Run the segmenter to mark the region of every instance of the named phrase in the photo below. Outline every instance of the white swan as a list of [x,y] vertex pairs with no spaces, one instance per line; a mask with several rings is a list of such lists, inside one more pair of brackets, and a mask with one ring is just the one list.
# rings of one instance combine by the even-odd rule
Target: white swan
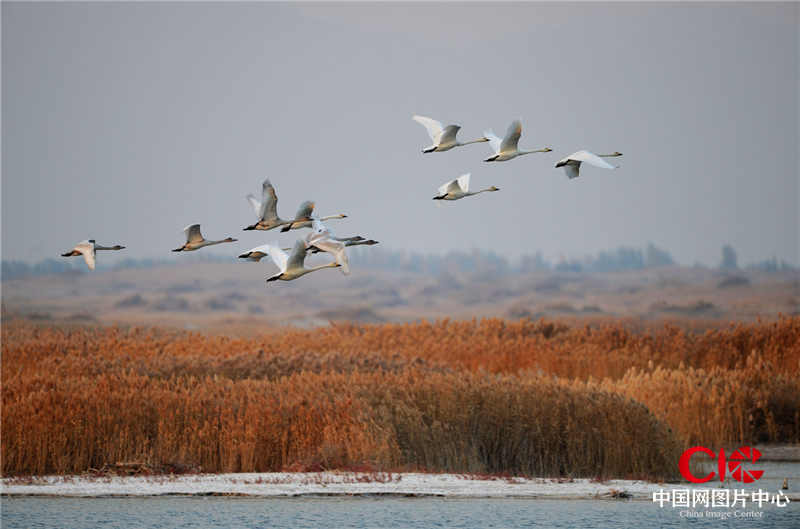
[[620,166],[613,166],[601,158],[622,156],[622,153],[616,152],[609,154],[603,154],[597,155],[585,150],[580,150],[566,157],[555,164],[555,168],[564,167],[565,172],[569,179],[573,179],[579,177],[580,167],[584,162],[590,165],[601,168],[612,169],[618,168]]
[[261,230],[266,231],[281,226],[285,225],[300,219],[296,218],[288,221],[280,218],[277,213],[277,203],[278,199],[274,188],[267,178],[262,184],[262,197],[260,202],[252,193],[245,196],[253,208],[259,220],[254,224],[244,228],[244,231],[255,230]]
[[[251,261],[258,262],[264,257],[268,255],[268,245],[260,245],[262,246],[255,247],[240,255],[238,257],[243,259],[247,259]],[[362,245],[376,245],[380,242],[372,239],[350,240],[353,238],[334,238],[339,241],[343,241],[346,247]],[[313,245],[312,247],[307,247],[307,252],[313,254],[319,253],[323,251]],[[293,249],[285,247],[281,250],[290,251]]]
[[469,196],[475,195],[484,192],[490,192],[499,191],[499,188],[494,186],[474,192],[469,192],[469,188],[470,174],[468,173],[446,183],[439,187],[439,195],[433,197],[433,200],[457,200]]
[[488,140],[495,154],[485,159],[484,162],[501,161],[507,161],[522,155],[541,152],[550,152],[553,150],[547,147],[528,151],[518,149],[518,144],[522,131],[521,121],[515,120],[510,125],[505,136],[502,140],[490,129],[484,132],[484,135]]
[[307,252],[305,240],[298,239],[295,244],[290,255],[288,255],[276,245],[265,245],[268,253],[272,260],[280,269],[279,273],[272,276],[266,279],[267,282],[278,280],[282,280],[287,281],[295,279],[311,272],[327,268],[339,267],[341,265],[335,261],[329,263],[310,268],[304,268],[304,262]]
[[[268,245],[262,245],[255,247],[238,256],[241,259],[246,259],[255,262],[259,262],[260,260],[268,255]],[[346,247],[361,245],[374,245],[379,244],[379,241],[370,239],[368,240],[359,240],[335,239],[343,242]],[[316,254],[324,251],[314,246],[307,248],[308,253]],[[284,247],[282,250],[286,251],[290,251],[293,249]]]
[[461,127],[458,125],[450,125],[443,127],[442,123],[431,118],[423,116],[415,115],[411,118],[424,126],[434,144],[421,150],[423,153],[438,152],[446,151],[459,146],[489,141],[488,138],[484,137],[478,139],[465,142],[458,142],[456,136]]
[[121,250],[126,248],[120,245],[117,245],[110,247],[96,245],[96,241],[92,239],[93,240],[84,240],[75,245],[71,251],[61,254],[63,257],[78,256],[82,255],[89,269],[94,271],[96,262],[96,251],[101,250]]
[[230,237],[222,240],[214,241],[206,240],[202,235],[200,229],[200,224],[193,224],[183,228],[186,236],[186,243],[181,247],[172,250],[173,252],[188,251],[193,251],[208,246],[224,243],[237,241],[238,240]]
[[[298,229],[312,226],[311,219],[315,205],[314,201],[305,201],[300,206],[295,216],[295,220],[288,223],[281,228],[281,232],[286,232],[293,229]],[[326,220],[347,218],[347,214],[338,214],[322,217],[321,220]]]
[[344,274],[348,276],[350,272],[349,265],[349,261],[345,250],[346,244],[345,242],[336,238],[328,228],[324,225],[320,219],[315,218],[312,222],[312,232],[307,235],[305,239],[306,247],[314,247],[324,252],[329,253],[334,256],[336,261],[341,267]]

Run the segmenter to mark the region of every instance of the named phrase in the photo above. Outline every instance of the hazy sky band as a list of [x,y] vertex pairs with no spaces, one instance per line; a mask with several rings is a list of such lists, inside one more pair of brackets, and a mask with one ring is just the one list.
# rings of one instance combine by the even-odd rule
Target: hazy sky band
[[[644,246],[650,241],[671,251],[679,262],[717,264],[723,243],[733,244],[744,263],[774,256],[798,264],[798,224],[798,12],[798,4],[652,4],[420,4],[2,3],[2,120],[2,258],[37,260],[65,251],[84,237],[129,246],[126,257],[160,257],[182,242],[184,225],[200,221],[207,238],[238,237],[237,250],[276,240],[290,247],[297,234],[240,232],[255,219],[243,195],[258,192],[264,176],[278,189],[280,215],[290,216],[302,200],[314,199],[319,214],[348,213],[348,219],[330,224],[338,235],[364,235],[392,247],[424,252],[483,248],[513,257],[542,250],[548,258],[577,257],[622,245]],[[552,147],[554,151],[494,165],[481,162],[490,152],[485,143],[425,156],[419,151],[430,143],[423,129],[409,118],[416,113],[462,125],[463,140],[476,138],[488,127],[501,134],[512,119],[523,119],[522,148]],[[583,147],[596,152],[623,151],[619,170],[586,169],[572,182],[552,166],[560,158]],[[468,171],[476,188],[495,185],[502,190],[437,207],[431,199],[440,184]]]

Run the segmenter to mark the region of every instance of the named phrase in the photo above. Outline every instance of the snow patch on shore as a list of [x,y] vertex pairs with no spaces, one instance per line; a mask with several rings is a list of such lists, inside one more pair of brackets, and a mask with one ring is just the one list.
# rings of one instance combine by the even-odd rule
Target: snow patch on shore
[[[185,495],[227,495],[261,497],[287,497],[307,495],[386,495],[409,496],[480,497],[560,498],[578,499],[601,498],[626,497],[649,500],[655,491],[690,488],[684,484],[661,484],[629,480],[612,480],[601,482],[585,479],[567,480],[563,479],[489,478],[451,474],[320,472],[316,473],[261,473],[205,474],[170,476],[91,477],[75,476],[45,476],[28,479],[5,478],[0,481],[0,492],[4,495],[30,495],[87,497]],[[792,494],[797,500],[800,495]]]

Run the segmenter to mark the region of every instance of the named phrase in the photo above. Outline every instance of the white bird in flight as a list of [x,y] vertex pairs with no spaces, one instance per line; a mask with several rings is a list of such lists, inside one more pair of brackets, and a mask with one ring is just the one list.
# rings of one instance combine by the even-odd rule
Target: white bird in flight
[[116,245],[111,247],[100,246],[93,240],[85,240],[77,243],[71,251],[61,254],[63,257],[80,256],[82,255],[89,269],[94,271],[96,262],[96,251],[101,250],[121,250],[126,248],[120,245]]
[[[268,244],[264,244],[253,248],[238,256],[241,259],[246,259],[255,262],[259,262],[260,260],[268,255]],[[345,238],[333,238],[336,240],[343,242],[345,246],[372,245],[380,244],[378,243],[380,242],[372,239],[367,240],[362,237],[356,236],[357,237]],[[314,254],[322,252],[319,248],[314,246],[307,248],[307,252]],[[293,248],[281,248],[285,251],[291,251]]]
[[261,230],[265,231],[288,224],[300,219],[284,220],[279,217],[277,213],[277,194],[269,179],[265,179],[262,185],[262,197],[260,202],[252,193],[245,196],[253,208],[258,218],[258,222],[245,228],[244,231],[255,230]]
[[529,150],[519,150],[518,145],[522,131],[521,121],[515,119],[508,128],[506,135],[502,140],[490,129],[484,132],[484,135],[488,140],[495,154],[485,159],[484,162],[503,161],[507,161],[522,155],[541,152],[550,152],[553,150],[547,147],[541,149]]
[[611,165],[602,158],[623,156],[621,152],[616,152],[609,154],[603,154],[597,155],[585,150],[580,150],[564,158],[555,164],[555,168],[564,167],[565,172],[569,179],[573,179],[579,177],[580,168],[582,163],[586,163],[593,166],[608,169],[614,169],[620,167]]
[[207,240],[202,236],[200,229],[200,224],[194,224],[184,227],[186,237],[186,243],[181,247],[172,250],[173,252],[188,251],[193,251],[204,247],[223,243],[234,242],[238,240],[230,237],[222,240],[213,241]]
[[459,146],[489,141],[487,138],[483,137],[478,139],[465,142],[458,142],[456,136],[461,127],[453,124],[443,127],[442,123],[431,118],[423,116],[415,115],[411,118],[424,126],[434,144],[421,150],[423,153],[438,152],[446,151]]
[[290,255],[288,255],[276,245],[264,245],[273,262],[277,265],[280,271],[276,274],[266,279],[267,282],[278,280],[282,280],[287,281],[296,279],[304,275],[321,269],[338,267],[341,265],[335,261],[310,268],[304,268],[304,262],[307,252],[306,243],[303,239],[297,239]]
[[306,236],[305,241],[307,248],[313,247],[330,254],[334,256],[336,261],[341,266],[343,274],[348,275],[350,273],[348,257],[345,249],[346,245],[345,241],[337,239],[329,229],[324,225],[320,219],[315,218],[312,222],[312,232]]
[[457,200],[469,196],[476,195],[483,192],[490,192],[499,191],[499,188],[492,186],[488,188],[473,192],[469,191],[470,174],[468,173],[459,177],[444,184],[438,188],[439,194],[432,199],[435,200]]
[[[281,232],[286,232],[293,229],[298,229],[312,226],[311,220],[315,204],[313,201],[304,201],[300,206],[295,216],[295,220],[286,224],[286,225],[281,228]],[[347,214],[339,214],[322,217],[321,220],[326,220],[346,218]]]

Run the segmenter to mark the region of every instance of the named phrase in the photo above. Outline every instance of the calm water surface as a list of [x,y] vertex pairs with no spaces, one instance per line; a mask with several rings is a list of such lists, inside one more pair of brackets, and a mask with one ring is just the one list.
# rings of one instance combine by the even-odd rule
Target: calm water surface
[[5,497],[2,501],[2,528],[17,529],[171,528],[222,529],[251,528],[389,528],[401,527],[424,528],[508,528],[533,527],[574,528],[613,527],[633,528],[652,527],[695,527],[800,528],[800,501],[783,508],[765,505],[761,519],[688,519],[679,515],[680,509],[664,508],[647,501],[547,500],[515,499],[363,498],[326,498],[252,499],[222,497],[73,498]]

